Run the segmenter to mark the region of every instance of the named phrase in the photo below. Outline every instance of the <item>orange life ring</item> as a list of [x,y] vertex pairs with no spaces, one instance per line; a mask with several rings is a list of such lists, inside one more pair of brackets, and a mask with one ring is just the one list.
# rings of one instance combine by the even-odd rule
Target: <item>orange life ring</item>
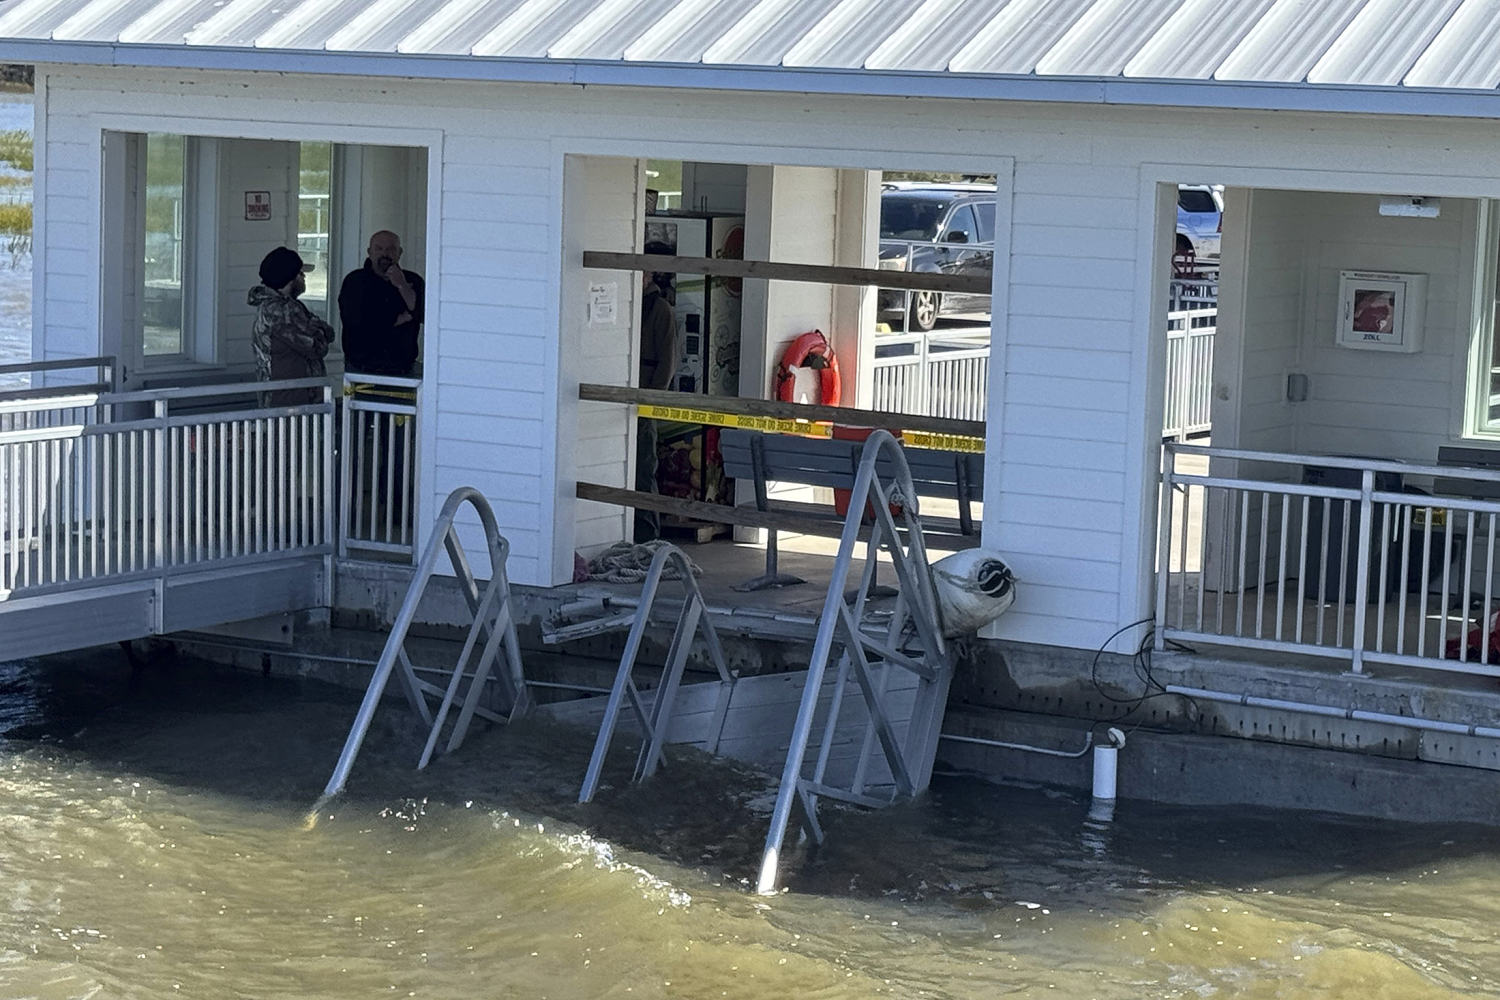
[[820,401],[822,405],[839,406],[841,397],[841,382],[838,360],[831,345],[821,331],[815,330],[800,335],[789,344],[783,354],[775,374],[775,392],[777,400],[793,402],[794,377],[791,369],[795,367],[808,367],[818,370],[820,375]]

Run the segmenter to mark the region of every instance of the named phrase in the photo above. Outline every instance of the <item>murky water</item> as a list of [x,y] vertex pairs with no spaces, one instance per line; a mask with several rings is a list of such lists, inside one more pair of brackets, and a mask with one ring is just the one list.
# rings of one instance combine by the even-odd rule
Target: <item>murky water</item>
[[831,847],[790,859],[787,893],[765,900],[747,893],[764,833],[765,780],[721,765],[683,759],[648,786],[628,786],[617,768],[595,806],[571,804],[592,740],[587,734],[536,726],[485,732],[423,774],[412,770],[420,740],[399,705],[383,709],[345,797],[302,824],[331,767],[356,704],[352,692],[181,661],[158,662],[134,677],[115,652],[0,668],[0,793],[8,807],[0,832],[0,997],[871,997],[1420,997],[1500,995],[1500,842],[1493,831],[1361,823],[1298,814],[1162,809],[1126,803],[1107,829],[1085,825],[1086,803],[1071,797],[942,777],[923,803],[879,813],[831,815]]

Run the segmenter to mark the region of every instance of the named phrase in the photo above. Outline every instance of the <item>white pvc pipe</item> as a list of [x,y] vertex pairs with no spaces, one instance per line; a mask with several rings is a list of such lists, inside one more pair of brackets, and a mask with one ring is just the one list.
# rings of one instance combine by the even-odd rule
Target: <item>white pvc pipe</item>
[[1102,800],[1111,802],[1116,799],[1118,756],[1118,748],[1114,746],[1095,745],[1093,755],[1093,773],[1092,796],[1096,801]]
[[1191,698],[1263,708],[1293,711],[1330,717],[1395,725],[1422,730],[1496,739],[1500,739],[1500,728],[1447,722],[1425,718],[1334,707],[1287,700],[1269,698],[1175,685],[1166,685],[1166,692]]

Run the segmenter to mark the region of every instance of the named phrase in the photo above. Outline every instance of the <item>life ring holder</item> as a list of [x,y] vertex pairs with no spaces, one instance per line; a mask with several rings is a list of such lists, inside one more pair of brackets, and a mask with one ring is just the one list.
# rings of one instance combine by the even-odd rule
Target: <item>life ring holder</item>
[[794,403],[794,368],[812,368],[820,372],[820,405],[839,406],[841,398],[841,379],[837,356],[825,335],[819,329],[800,334],[786,348],[776,369],[774,390],[777,400]]

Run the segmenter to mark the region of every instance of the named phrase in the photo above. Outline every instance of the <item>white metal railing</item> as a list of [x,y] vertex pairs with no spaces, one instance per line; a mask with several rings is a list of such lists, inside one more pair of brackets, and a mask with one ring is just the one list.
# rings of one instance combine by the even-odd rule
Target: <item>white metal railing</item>
[[1218,270],[1215,268],[1198,275],[1175,277],[1169,282],[1169,312],[1210,308],[1216,308],[1218,297]]
[[419,379],[351,373],[345,375],[343,384],[344,408],[340,444],[340,481],[343,491],[340,505],[339,556],[345,557],[355,550],[415,561],[414,526],[415,476],[419,458],[416,428],[421,383]]
[[1180,439],[1210,431],[1214,340],[1216,335],[1217,307],[1210,305],[1172,311],[1167,316],[1166,389],[1163,436]]
[[[1500,676],[1500,649],[1490,637],[1500,592],[1495,571],[1500,568],[1500,501],[1485,498],[1500,495],[1500,471],[1396,462],[1168,444],[1164,447],[1157,568],[1156,641],[1159,650],[1169,641],[1204,642],[1340,658],[1359,673],[1367,662]],[[1435,485],[1445,496],[1426,494]]]
[[990,348],[987,337],[956,337],[949,335],[912,333],[880,336],[876,343],[876,356],[873,363],[873,410],[907,414],[984,421],[987,411]]
[[[114,356],[29,362],[0,365],[0,431],[35,429],[42,427],[89,423],[110,419],[108,409],[98,404],[99,394],[113,392],[117,387],[117,365]],[[47,385],[38,384],[37,376],[42,376]]]
[[[0,589],[10,592],[166,574],[177,570],[299,554],[331,553],[333,528],[331,504],[333,405],[331,390],[323,380],[307,379],[268,384],[274,389],[313,389],[319,400],[298,406],[217,408],[246,395],[246,385],[166,389],[99,395],[93,405],[106,416],[98,422],[40,426],[0,432]],[[57,412],[69,398],[37,401],[36,408]]]

